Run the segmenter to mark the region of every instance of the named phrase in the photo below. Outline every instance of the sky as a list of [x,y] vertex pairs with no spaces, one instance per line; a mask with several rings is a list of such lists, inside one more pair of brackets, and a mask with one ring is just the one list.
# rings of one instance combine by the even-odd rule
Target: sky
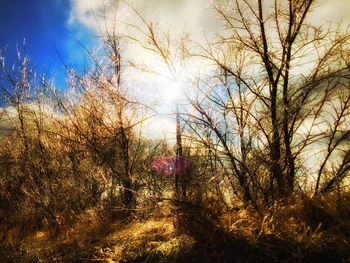
[[[15,62],[16,52],[16,45],[23,52],[23,42],[25,38],[25,53],[31,57],[31,64],[35,71],[39,73],[45,72],[54,78],[56,86],[60,89],[66,88],[64,64],[79,71],[89,66],[86,54],[80,43],[89,48],[99,46],[95,36],[103,34],[107,30],[117,21],[117,30],[120,35],[130,34],[142,39],[142,34],[127,24],[134,24],[140,27],[142,23],[129,6],[120,4],[117,13],[113,6],[116,0],[0,0],[0,47],[7,66],[11,66]],[[169,30],[171,37],[180,39],[185,31],[190,34],[191,39],[200,43],[216,35],[219,29],[218,21],[208,8],[211,3],[217,0],[128,0],[129,4],[133,6],[149,21],[153,21],[157,28],[165,31]],[[307,20],[316,25],[329,21],[336,24],[342,17],[346,17],[344,25],[348,25],[350,12],[350,0],[318,0]],[[166,69],[157,56],[146,51],[134,43],[124,42],[123,49],[124,55],[135,62],[141,64],[145,63],[156,71],[169,75]],[[148,86],[160,86],[159,92],[152,91],[163,96],[177,93],[176,89],[186,80],[180,78],[175,85],[160,81],[154,81],[154,76],[144,76],[139,73],[131,72],[128,76],[131,83],[153,79]],[[180,77],[185,72],[197,71],[206,67],[193,60],[185,67],[178,65]],[[164,101],[160,111],[166,112],[175,96],[168,96]],[[165,126],[174,130],[174,122],[170,122],[168,118],[164,118]]]
[[65,85],[65,69],[64,65],[73,66],[79,69],[83,69],[86,65],[86,61],[83,50],[79,42],[89,45],[93,43],[92,32],[87,28],[83,26],[70,23],[71,7],[71,2],[68,0],[0,0],[0,49],[4,57],[7,67],[11,67],[16,61],[17,48],[23,54],[31,56],[31,65],[37,73],[45,73],[50,76],[54,76],[56,85],[63,89]]
[[[80,69],[86,68],[86,54],[80,43],[89,47],[97,45],[95,36],[102,33],[114,23],[115,11],[112,7],[115,1],[111,0],[0,0],[0,49],[9,67],[15,62],[16,45],[22,53],[26,53],[31,57],[32,65],[37,72],[46,72],[50,75],[55,75],[55,82],[57,86],[65,87],[65,73],[63,64]],[[184,31],[190,32],[192,39],[203,41],[204,30],[208,36],[216,34],[219,25],[208,9],[210,3],[216,1],[204,0],[127,0],[130,4],[140,10],[141,14],[149,20],[156,21],[158,27],[171,31],[172,36],[180,37]],[[335,22],[350,14],[350,0],[318,0],[313,13],[308,19],[315,24],[323,23],[328,20]],[[117,14],[118,28],[120,34],[134,33],[130,27],[125,27],[126,23],[140,24],[140,21],[132,10],[122,3]],[[125,52],[128,57],[137,58],[139,62],[152,61],[156,68],[157,61],[143,50],[131,45],[126,45]],[[22,46],[25,38],[25,52]],[[107,21],[103,16],[103,12],[108,17]]]

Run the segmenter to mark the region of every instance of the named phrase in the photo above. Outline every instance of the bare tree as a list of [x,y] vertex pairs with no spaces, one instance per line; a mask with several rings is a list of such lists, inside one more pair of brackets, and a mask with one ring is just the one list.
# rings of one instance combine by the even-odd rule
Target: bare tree
[[[287,197],[293,192],[296,182],[296,175],[304,175],[300,165],[305,159],[304,152],[329,137],[325,156],[317,175],[315,193],[319,192],[320,179],[324,178],[322,192],[346,177],[348,170],[346,153],[341,163],[335,166],[340,156],[338,150],[344,147],[349,130],[345,123],[349,117],[349,69],[346,55],[349,51],[349,35],[341,32],[341,27],[335,30],[313,26],[305,22],[315,1],[275,1],[269,2],[244,0],[224,2],[216,1],[214,9],[222,19],[224,27],[222,34],[216,41],[202,45],[194,55],[210,60],[218,66],[217,82],[199,85],[202,95],[191,102],[199,115],[193,116],[194,124],[211,129],[217,138],[243,191],[245,200],[253,201],[251,192],[259,192],[274,199],[275,194],[281,197]],[[335,167],[334,175],[327,179],[323,175],[325,165],[330,163]],[[323,126],[325,121],[329,124],[328,129]]]

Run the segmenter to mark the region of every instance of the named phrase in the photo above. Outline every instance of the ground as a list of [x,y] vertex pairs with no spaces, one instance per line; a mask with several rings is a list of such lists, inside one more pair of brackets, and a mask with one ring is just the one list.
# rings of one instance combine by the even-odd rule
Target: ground
[[[67,227],[45,229],[28,232],[22,239],[18,238],[24,230],[19,228],[9,229],[3,239],[0,255],[1,262],[179,262],[350,262],[349,233],[349,221],[338,224],[322,210],[313,212],[311,206],[305,207],[308,212],[319,218],[318,224],[313,224],[307,220],[301,221],[301,217],[306,218],[299,207],[288,206],[284,208],[279,207],[278,211],[268,210],[263,216],[248,208],[241,208],[226,212],[215,219],[210,214],[201,212],[199,208],[185,208],[172,213],[160,213],[145,217],[130,216],[126,219],[114,218],[93,210],[86,211],[74,225]],[[312,219],[311,215],[306,217]]]

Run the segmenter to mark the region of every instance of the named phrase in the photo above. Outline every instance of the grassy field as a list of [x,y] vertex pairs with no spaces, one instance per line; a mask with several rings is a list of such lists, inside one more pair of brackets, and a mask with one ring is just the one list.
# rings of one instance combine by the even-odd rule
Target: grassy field
[[342,207],[333,208],[331,202],[303,200],[305,201],[277,203],[265,211],[257,212],[250,208],[238,207],[224,211],[221,215],[216,215],[207,210],[187,205],[170,211],[167,203],[162,203],[150,214],[141,216],[136,214],[126,219],[112,217],[105,213],[90,210],[80,215],[79,219],[74,225],[53,229],[44,229],[32,231],[27,231],[20,227],[11,228],[2,233],[2,247],[0,257],[0,262],[349,262],[350,258],[350,212],[348,200],[343,200]]

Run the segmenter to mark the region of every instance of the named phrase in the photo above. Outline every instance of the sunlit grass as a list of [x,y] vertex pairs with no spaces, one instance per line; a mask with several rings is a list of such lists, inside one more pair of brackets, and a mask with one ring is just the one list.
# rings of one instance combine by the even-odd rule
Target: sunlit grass
[[[228,211],[221,216],[218,227],[231,236],[232,240],[224,239],[227,245],[216,246],[215,242],[223,242],[218,239],[198,240],[190,235],[177,232],[174,226],[175,217],[171,216],[138,220],[133,220],[129,222],[104,218],[101,214],[91,211],[81,216],[80,220],[73,226],[54,231],[50,229],[28,232],[26,237],[21,241],[17,239],[19,233],[12,233],[13,238],[12,245],[21,247],[22,258],[28,260],[37,259],[47,262],[51,260],[70,261],[137,262],[182,262],[191,258],[196,262],[208,259],[208,258],[221,260],[234,255],[241,258],[247,258],[241,262],[256,262],[256,260],[270,260],[285,256],[290,258],[293,262],[304,259],[318,258],[322,253],[326,257],[341,258],[345,259],[348,254],[346,248],[349,241],[347,234],[340,232],[349,230],[350,219],[342,218],[343,222],[337,225],[329,225],[336,217],[342,219],[328,209],[322,208],[322,203],[311,203],[305,202],[278,203],[261,214],[249,208],[242,207],[238,210]],[[240,247],[238,251],[234,249],[233,245]],[[215,250],[208,251],[211,246]],[[220,238],[216,232],[215,237]],[[10,243],[6,244],[11,247]]]

